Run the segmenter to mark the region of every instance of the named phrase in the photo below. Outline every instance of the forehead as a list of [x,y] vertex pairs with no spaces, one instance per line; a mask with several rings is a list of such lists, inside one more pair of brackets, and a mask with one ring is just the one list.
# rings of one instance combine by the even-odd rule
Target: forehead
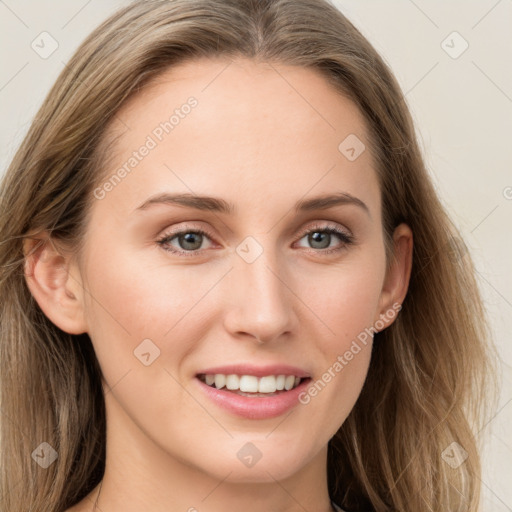
[[[315,70],[282,64],[257,62],[246,59],[200,59],[183,63],[162,73],[121,108],[110,128],[110,133],[117,136],[106,174],[106,179],[116,174],[122,175],[109,190],[107,203],[116,202],[118,208],[133,209],[146,196],[164,189],[195,194],[203,193],[222,197],[235,191],[248,204],[292,195],[298,198],[308,194],[339,189],[358,195],[378,194],[378,187],[368,146],[367,132],[363,118],[356,105],[337,91]],[[345,151],[354,149],[360,156]]]

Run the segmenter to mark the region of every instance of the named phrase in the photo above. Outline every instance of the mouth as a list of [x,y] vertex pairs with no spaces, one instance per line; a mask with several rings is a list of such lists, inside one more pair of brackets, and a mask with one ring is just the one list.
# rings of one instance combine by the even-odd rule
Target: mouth
[[217,407],[232,415],[252,420],[261,420],[278,417],[300,404],[299,397],[309,386],[312,379],[309,372],[299,367],[286,364],[272,364],[264,366],[260,366],[248,363],[238,363],[225,366],[220,366],[200,369],[194,379],[200,392]]
[[302,377],[291,374],[282,374],[258,376],[246,374],[201,373],[195,377],[208,386],[217,390],[223,390],[240,396],[256,398],[267,398],[283,394],[296,388],[311,378],[307,377]]

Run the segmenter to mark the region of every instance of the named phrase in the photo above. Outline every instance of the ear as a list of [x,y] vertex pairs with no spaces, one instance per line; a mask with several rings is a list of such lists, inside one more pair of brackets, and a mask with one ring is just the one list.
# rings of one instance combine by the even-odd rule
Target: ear
[[413,244],[413,232],[407,224],[403,223],[396,227],[393,236],[393,253],[390,264],[387,270],[379,300],[378,316],[374,320],[374,325],[377,324],[380,331],[392,324],[395,319],[408,290],[412,266]]
[[72,253],[66,253],[64,249],[56,247],[56,241],[45,233],[25,239],[23,248],[25,259],[24,273],[28,288],[44,313],[57,327],[71,334],[81,334],[87,331],[83,303],[83,288],[80,274],[77,267],[72,262]]

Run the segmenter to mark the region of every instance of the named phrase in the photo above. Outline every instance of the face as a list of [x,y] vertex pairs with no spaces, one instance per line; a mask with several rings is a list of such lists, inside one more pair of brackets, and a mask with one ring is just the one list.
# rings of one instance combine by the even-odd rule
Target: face
[[[368,146],[367,130],[356,106],[333,89],[315,71],[288,66],[240,60],[195,60],[168,71],[119,111],[110,133],[120,135],[105,179],[96,187],[79,274],[86,292],[83,296],[85,322],[104,375],[109,429],[119,434],[110,446],[131,444],[149,447],[156,458],[172,460],[221,479],[231,471],[231,481],[258,482],[285,478],[325,457],[327,443],[343,423],[358,398],[368,370],[372,341],[365,332],[391,308],[392,298],[386,291],[386,270],[379,184]],[[336,195],[337,201],[312,200]]]

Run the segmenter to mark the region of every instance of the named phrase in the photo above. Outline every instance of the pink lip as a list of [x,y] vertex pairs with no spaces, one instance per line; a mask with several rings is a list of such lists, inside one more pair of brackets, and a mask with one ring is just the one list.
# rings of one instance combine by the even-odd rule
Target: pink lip
[[[299,403],[298,397],[307,387],[310,383],[311,379],[307,379],[302,382],[295,388],[291,390],[282,392],[274,396],[264,397],[251,397],[239,395],[225,389],[217,389],[208,385],[197,378],[195,380],[198,384],[202,392],[218,406],[236,415],[250,419],[264,419],[276,417],[283,414],[290,409]],[[256,375],[246,369],[242,372],[233,371],[231,366],[229,372],[221,371],[217,369],[213,372],[210,368],[207,373],[226,373],[231,374]],[[300,376],[295,370],[287,374]],[[275,374],[286,374],[288,371],[280,371]]]
[[310,376],[307,372],[299,368],[287,365],[280,365],[256,366],[248,364],[234,364],[236,365],[222,366],[201,370],[196,374],[223,374],[227,375],[231,374],[242,375],[250,375],[258,377],[261,377],[269,375],[293,375],[302,378],[306,378]]

